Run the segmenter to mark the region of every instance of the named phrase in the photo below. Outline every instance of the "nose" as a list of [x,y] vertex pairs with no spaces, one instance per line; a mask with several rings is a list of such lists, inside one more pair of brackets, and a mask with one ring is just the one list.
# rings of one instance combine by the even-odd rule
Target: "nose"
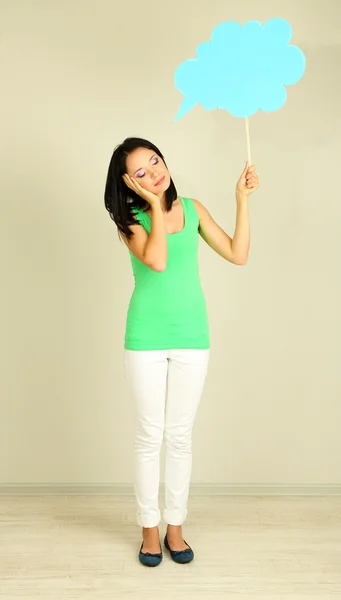
[[152,172],[152,179],[154,179],[152,180],[157,179],[158,175],[158,171],[157,169],[153,169]]

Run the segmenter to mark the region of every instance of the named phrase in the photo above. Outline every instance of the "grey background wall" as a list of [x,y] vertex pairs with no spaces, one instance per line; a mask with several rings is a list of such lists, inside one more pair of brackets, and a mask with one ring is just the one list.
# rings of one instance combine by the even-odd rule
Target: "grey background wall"
[[225,20],[264,22],[278,15],[293,24],[293,43],[301,47],[308,61],[303,81],[288,89],[288,102],[274,114],[257,113],[251,120],[252,155],[261,179],[261,188],[251,200],[252,240],[249,263],[241,268],[228,264],[202,244],[200,250],[202,280],[210,312],[212,347],[210,370],[195,429],[193,485],[244,489],[311,488],[341,489],[340,276],[339,268],[341,221],[339,167],[341,152],[341,65],[341,2],[247,0],[243,2],[191,0],[155,3],[98,1],[0,1],[1,149],[1,359],[0,482],[3,487],[27,485],[115,486],[130,485],[132,478],[132,410],[127,393],[123,364],[123,341],[125,314],[133,284],[128,255],[104,209],[103,194],[107,169],[113,147],[129,135],[147,137],[162,148],[180,193],[201,200],[221,225],[232,235],[235,216],[234,186],[246,159],[244,123],[222,111],[206,112],[198,106],[177,124],[172,123],[182,99],[172,81],[179,62],[192,57],[199,42],[208,40],[215,25]]

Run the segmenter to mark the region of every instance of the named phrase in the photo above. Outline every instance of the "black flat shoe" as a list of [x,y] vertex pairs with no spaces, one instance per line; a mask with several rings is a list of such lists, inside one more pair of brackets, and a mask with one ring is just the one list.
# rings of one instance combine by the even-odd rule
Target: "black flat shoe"
[[162,561],[163,556],[161,548],[160,547],[161,552],[159,553],[154,554],[150,553],[144,553],[142,552],[143,544],[144,543],[142,543],[139,554],[139,559],[142,564],[149,567],[155,567],[159,565]]
[[[170,551],[171,558],[176,562],[180,564],[185,564],[191,562],[194,558],[194,553],[192,549],[190,547],[184,550],[180,551],[172,551],[168,544],[167,534],[164,539],[164,543],[166,548]],[[188,545],[186,541],[184,539],[184,543]]]

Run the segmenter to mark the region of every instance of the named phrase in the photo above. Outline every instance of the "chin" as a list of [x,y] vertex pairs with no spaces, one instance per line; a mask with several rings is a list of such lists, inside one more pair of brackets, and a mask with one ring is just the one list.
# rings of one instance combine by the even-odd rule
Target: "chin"
[[170,176],[166,176],[165,180],[162,185],[161,184],[158,188],[158,192],[160,193],[164,193],[169,189],[171,181]]

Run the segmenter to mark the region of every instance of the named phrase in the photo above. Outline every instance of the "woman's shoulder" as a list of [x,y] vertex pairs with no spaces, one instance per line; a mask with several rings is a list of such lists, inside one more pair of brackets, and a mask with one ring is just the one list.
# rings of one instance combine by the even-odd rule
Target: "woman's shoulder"
[[185,207],[189,207],[195,210],[199,217],[205,210],[205,207],[198,200],[193,198],[185,197],[180,196],[181,201],[187,206]]
[[195,206],[196,200],[193,199],[189,197],[183,196],[178,196],[177,201],[178,202],[183,204],[187,206]]

